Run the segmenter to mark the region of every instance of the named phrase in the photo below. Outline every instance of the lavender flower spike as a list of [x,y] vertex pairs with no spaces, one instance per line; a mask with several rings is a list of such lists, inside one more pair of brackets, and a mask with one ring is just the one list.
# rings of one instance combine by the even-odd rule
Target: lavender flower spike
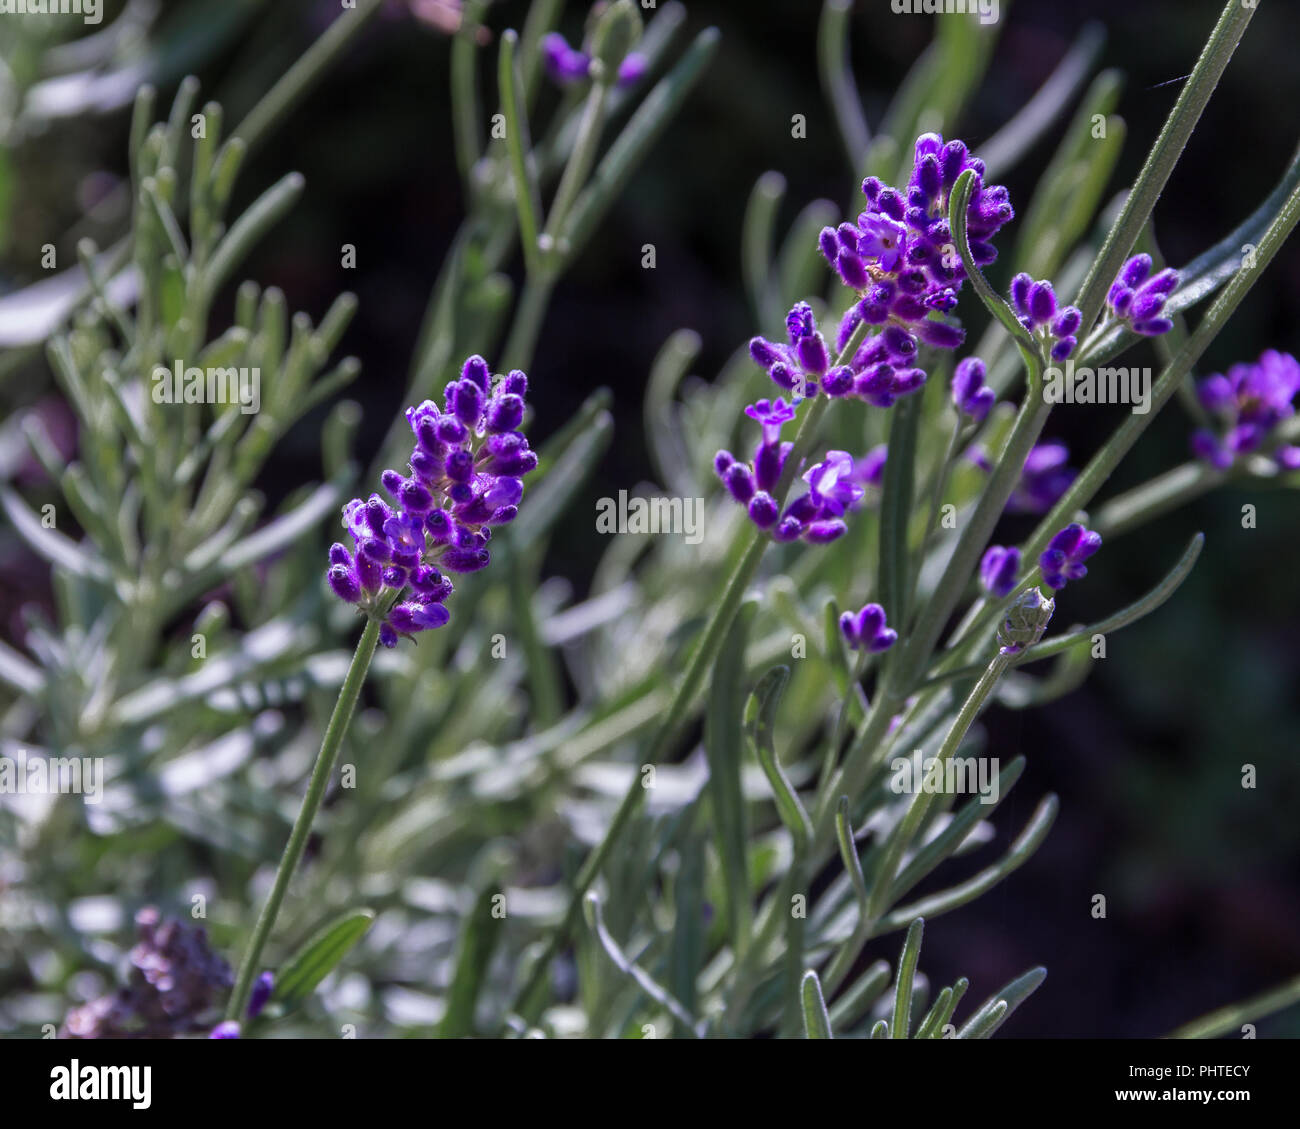
[[856,613],[844,612],[839,619],[840,630],[851,650],[865,649],[872,653],[883,652],[893,646],[897,639],[897,631],[886,626],[886,613],[880,604],[869,603]]
[[1039,561],[1045,583],[1053,589],[1063,589],[1069,580],[1082,579],[1087,573],[1087,569],[1083,562],[1099,548],[1102,542],[1100,534],[1086,529],[1080,524],[1072,523],[1054,535]]
[[443,626],[450,618],[444,603],[455,589],[443,572],[471,573],[489,564],[487,545],[494,527],[514,520],[523,490],[522,479],[536,467],[538,460],[519,428],[526,412],[527,377],[517,370],[493,381],[487,362],[476,354],[465,361],[460,378],[446,385],[443,410],[428,399],[405,413],[416,439],[406,475],[387,469],[380,479],[394,506],[373,493],[367,501],[356,497],[343,508],[343,523],[353,539],[353,550],[338,542],[329,549],[328,585],[339,598],[382,620],[379,642],[394,648],[398,638]]
[[1005,598],[1014,590],[1021,565],[1021,554],[1019,549],[1014,547],[1007,548],[995,545],[990,547],[983,556],[980,567],[981,584],[990,594],[999,598]]

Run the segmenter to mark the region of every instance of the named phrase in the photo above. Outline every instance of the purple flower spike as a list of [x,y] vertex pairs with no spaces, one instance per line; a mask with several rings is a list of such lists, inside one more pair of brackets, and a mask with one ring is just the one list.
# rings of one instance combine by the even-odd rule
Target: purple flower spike
[[981,584],[989,593],[999,598],[1005,598],[1014,590],[1021,565],[1021,552],[1014,547],[991,546],[983,556],[980,567]]
[[851,650],[867,649],[871,653],[883,652],[893,646],[897,639],[897,631],[886,626],[886,613],[879,604],[871,603],[866,605],[856,613],[846,612],[841,615],[839,622],[841,631]]
[[954,403],[959,411],[969,416],[976,422],[981,422],[986,418],[996,399],[994,391],[985,385],[986,365],[977,357],[967,357],[957,365],[952,382],[952,395]]
[[1054,589],[1063,589],[1069,580],[1082,579],[1087,573],[1087,569],[1083,562],[1101,546],[1101,536],[1077,523],[1073,523],[1056,534],[1040,557],[1039,562],[1045,584]]
[[379,643],[394,648],[399,637],[443,626],[450,617],[443,603],[453,590],[438,566],[452,572],[476,571],[490,563],[486,546],[493,527],[513,520],[523,491],[522,478],[537,466],[537,457],[518,428],[526,413],[527,377],[515,370],[495,384],[485,359],[475,355],[465,360],[460,378],[447,385],[444,411],[428,400],[405,412],[415,437],[410,479],[390,469],[380,479],[397,505],[392,509],[378,495],[350,500],[343,510],[343,523],[354,540],[355,554],[339,543],[330,547],[327,580],[334,594],[378,620],[381,614]]

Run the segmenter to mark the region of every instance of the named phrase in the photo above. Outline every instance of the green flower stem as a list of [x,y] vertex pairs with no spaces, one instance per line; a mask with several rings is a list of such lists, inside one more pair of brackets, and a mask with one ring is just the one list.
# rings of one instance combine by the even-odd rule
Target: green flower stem
[[948,208],[953,235],[972,287],[993,316],[1004,324],[1015,340],[1027,372],[1023,402],[1000,459],[984,491],[959,536],[957,544],[933,593],[901,648],[901,653],[887,666],[888,688],[899,697],[905,697],[938,643],[944,626],[957,604],[1022,473],[1024,463],[1041,432],[1052,407],[1043,397],[1041,353],[1004,301],[993,292],[971,257],[966,229],[967,205],[975,177],[970,169],[960,177],[951,194]]
[[1177,1039],[1199,1039],[1216,1038],[1230,1033],[1239,1033],[1243,1025],[1300,1003],[1300,977],[1296,977],[1267,992],[1244,1001],[1219,1009],[1174,1030],[1166,1037]]
[[336,760],[377,645],[381,621],[372,616],[367,620],[326,729],[307,791],[279,864],[271,891],[254,927],[253,933],[243,957],[225,1015],[226,1020],[242,1020],[264,947],[273,928],[291,879],[304,851],[314,820],[323,800]]
[[1105,537],[1116,535],[1129,531],[1206,493],[1226,479],[1224,473],[1202,462],[1191,460],[1112,499],[1099,508],[1090,526]]
[[594,79],[586,100],[573,149],[566,165],[549,212],[542,237],[543,248],[547,256],[557,254],[562,259],[568,253],[558,247],[557,243],[573,205],[593,166],[605,119],[611,81],[613,76],[602,75]]
[[348,44],[380,9],[384,0],[359,0],[354,8],[341,14],[258,102],[232,133],[232,138],[238,138],[246,145],[246,153],[257,149],[302,100],[340,55]]
[[1227,0],[1221,15],[1122,208],[1119,218],[1108,234],[1083,284],[1076,304],[1082,313],[1082,327],[1085,334],[1093,327],[1102,308],[1107,290],[1136,242],[1255,11],[1255,6],[1238,0]]
[[[656,764],[671,748],[690,719],[692,702],[730,627],[745,591],[756,573],[769,540],[747,523],[741,535],[748,538],[748,544],[724,587],[650,747],[645,763]],[[587,858],[577,876],[567,909],[548,939],[514,1001],[514,1011],[528,1023],[535,1023],[543,1008],[542,988],[549,966],[581,918],[583,898],[639,808],[645,792],[638,773],[623,798],[600,845]],[[797,470],[810,451],[831,400],[823,395],[813,402],[800,425],[773,497],[783,504]],[[855,354],[867,332],[865,322],[858,327],[835,362],[840,365]]]
[[[905,850],[917,834],[934,800],[934,795],[922,786],[916,793],[903,819],[888,841],[874,874],[867,915],[872,927],[887,908],[888,897]],[[988,665],[980,679],[967,697],[942,743],[930,771],[942,773],[947,762],[953,755],[1014,657],[999,651]]]

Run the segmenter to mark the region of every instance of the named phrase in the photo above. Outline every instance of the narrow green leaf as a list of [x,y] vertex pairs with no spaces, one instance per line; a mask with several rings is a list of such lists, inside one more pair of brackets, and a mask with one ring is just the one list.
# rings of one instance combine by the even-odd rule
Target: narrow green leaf
[[788,666],[777,666],[767,672],[751,694],[745,708],[745,734],[771,786],[780,818],[792,835],[796,855],[802,857],[811,839],[812,827],[808,816],[780,763],[774,748],[774,732],[775,714],[790,674]]
[[829,1016],[816,971],[807,970],[802,978],[800,990],[804,1023],[805,1037],[809,1039],[832,1039],[833,1035]]
[[986,1038],[992,1035],[1002,1024],[1041,984],[1047,976],[1047,969],[1041,966],[1030,970],[1010,982],[986,1001],[971,1017],[959,1031],[957,1037],[961,1039]]
[[896,979],[894,1005],[891,1021],[891,1039],[907,1039],[910,1034],[912,994],[924,927],[924,919],[919,917],[909,927],[900,957]]
[[757,608],[757,601],[751,598],[743,602],[714,664],[705,723],[705,749],[709,767],[708,787],[716,846],[721,864],[733,950],[739,955],[748,945],[752,924],[747,855],[749,837],[741,781],[743,762],[742,716],[745,699],[741,683],[746,671],[745,656],[750,630]]
[[485,856],[476,861],[470,881],[476,895],[472,908],[463,920],[458,940],[452,979],[446,995],[446,1010],[439,1026],[439,1036],[443,1038],[461,1038],[475,1033],[475,1009],[485,983],[488,968],[505,930],[505,918],[496,914],[501,895],[500,884],[507,860],[504,853],[489,848]]
[[346,913],[323,927],[306,942],[281,968],[276,976],[272,999],[288,1010],[300,1005],[340,962],[369,929],[374,919],[374,911],[363,909]]

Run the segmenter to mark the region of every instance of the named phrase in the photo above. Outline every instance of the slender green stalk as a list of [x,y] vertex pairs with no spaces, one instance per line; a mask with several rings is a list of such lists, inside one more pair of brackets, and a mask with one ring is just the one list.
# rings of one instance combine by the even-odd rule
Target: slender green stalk
[[1220,17],[1124,204],[1118,220],[1108,234],[1083,284],[1076,304],[1082,313],[1082,327],[1085,335],[1097,320],[1108,288],[1136,242],[1255,11],[1255,5],[1236,0],[1227,0]]
[[293,874],[301,858],[334,769],[336,760],[377,645],[380,623],[377,618],[368,618],[326,729],[307,791],[279,864],[271,891],[262,909],[243,957],[225,1015],[226,1020],[240,1020],[244,1013],[265,944],[273,928]]
[[[646,762],[654,765],[669,751],[689,721],[691,704],[730,626],[746,590],[755,575],[769,540],[747,524],[742,534],[749,542],[719,597],[651,745]],[[552,961],[580,919],[583,897],[639,808],[645,792],[638,774],[623,798],[600,845],[587,858],[577,876],[566,912],[555,928],[515,998],[514,1011],[528,1023],[535,1022],[543,1005],[540,990]],[[802,421],[773,496],[782,503],[800,466],[809,453],[830,401],[825,395],[814,401]],[[867,328],[864,322],[855,330],[836,363],[843,363],[858,350]]]
[[1244,1001],[1221,1008],[1174,1030],[1166,1037],[1177,1039],[1201,1039],[1214,1038],[1233,1032],[1239,1032],[1243,1025],[1300,1003],[1300,977],[1296,977],[1269,991]]
[[[903,819],[889,839],[875,872],[868,912],[869,919],[874,923],[884,911],[904,852],[917,833],[933,802],[935,796],[923,785],[916,793]],[[942,774],[947,761],[952,757],[1014,656],[998,651],[962,706],[935,757],[931,772]]]

